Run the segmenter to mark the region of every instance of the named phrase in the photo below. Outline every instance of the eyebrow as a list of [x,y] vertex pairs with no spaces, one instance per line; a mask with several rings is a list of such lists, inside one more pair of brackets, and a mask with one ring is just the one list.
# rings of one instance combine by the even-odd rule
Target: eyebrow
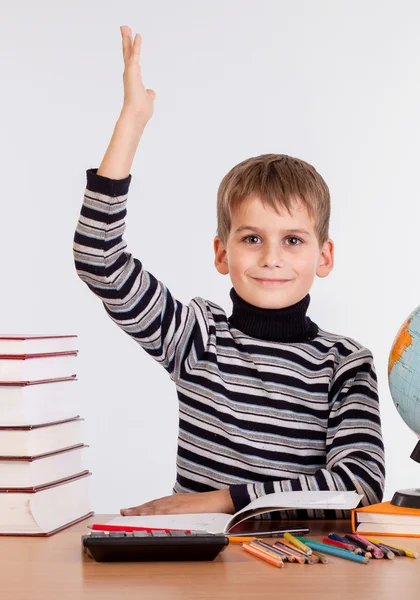
[[[261,233],[262,233],[262,230],[257,227],[250,226],[246,225],[242,225],[236,229],[234,233],[238,233],[242,231],[247,230],[255,231]],[[310,235],[310,232],[304,229],[287,229],[282,231],[282,233],[287,234],[292,234],[296,233]]]

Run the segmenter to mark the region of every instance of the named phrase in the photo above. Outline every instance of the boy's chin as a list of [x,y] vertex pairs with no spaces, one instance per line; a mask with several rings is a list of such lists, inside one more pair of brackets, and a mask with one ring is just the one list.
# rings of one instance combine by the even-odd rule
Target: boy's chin
[[236,288],[234,289],[242,299],[250,304],[259,308],[268,309],[279,309],[288,307],[299,302],[302,298],[306,296],[307,292],[303,293],[303,295],[299,294],[293,294],[284,290],[280,290],[272,288],[271,289],[263,290],[257,292],[248,290],[240,290]]

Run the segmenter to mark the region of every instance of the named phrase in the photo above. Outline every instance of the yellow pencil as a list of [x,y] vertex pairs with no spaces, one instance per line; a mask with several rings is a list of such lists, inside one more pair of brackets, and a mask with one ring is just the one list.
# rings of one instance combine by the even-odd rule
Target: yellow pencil
[[283,536],[297,548],[303,551],[305,554],[310,555],[312,554],[312,549],[308,546],[296,538],[291,534],[289,532],[285,532]]
[[[394,543],[390,543],[390,547],[395,548],[399,550],[403,550],[408,557],[414,558],[418,558],[419,554],[417,551],[413,551],[408,549],[404,547],[398,546]],[[371,537],[367,537],[365,538],[374,543],[384,544],[387,545],[387,542]]]

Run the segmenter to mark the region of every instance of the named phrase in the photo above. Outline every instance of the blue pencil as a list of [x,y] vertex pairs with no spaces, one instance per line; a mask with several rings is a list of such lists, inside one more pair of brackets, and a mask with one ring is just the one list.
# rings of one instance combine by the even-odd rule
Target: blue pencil
[[365,564],[369,564],[369,559],[363,556],[350,552],[350,551],[312,540],[306,538],[295,536],[300,540],[314,550],[346,559]]

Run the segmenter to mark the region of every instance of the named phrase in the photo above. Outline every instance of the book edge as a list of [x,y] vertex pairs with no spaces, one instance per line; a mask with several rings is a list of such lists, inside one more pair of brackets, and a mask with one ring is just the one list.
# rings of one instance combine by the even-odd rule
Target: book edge
[[0,493],[15,493],[34,494],[39,493],[48,489],[69,483],[93,475],[88,469],[74,475],[58,480],[54,482],[49,482],[40,486],[36,487],[22,488],[0,488]]
[[30,533],[21,533],[23,532],[15,533],[6,533],[0,532],[0,537],[12,536],[15,537],[48,537],[57,533],[78,523],[89,518],[95,514],[94,511],[90,511],[81,517],[74,520],[59,527],[54,530],[48,532]]

